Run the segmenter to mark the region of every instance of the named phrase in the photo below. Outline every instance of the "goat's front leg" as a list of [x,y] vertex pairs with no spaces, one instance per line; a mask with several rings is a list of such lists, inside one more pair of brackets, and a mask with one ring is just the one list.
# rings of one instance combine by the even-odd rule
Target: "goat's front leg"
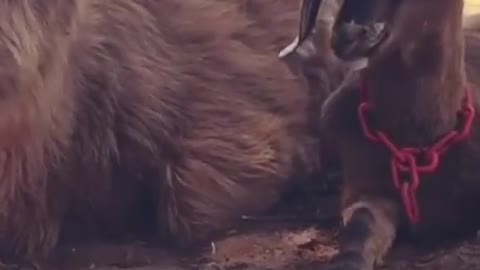
[[383,258],[389,250],[393,242],[396,235],[397,225],[397,207],[394,201],[386,199],[371,198],[365,199],[352,204],[342,211],[344,226],[340,233],[340,248],[339,252],[333,259],[325,269],[332,270],[373,270],[375,266],[383,263]]

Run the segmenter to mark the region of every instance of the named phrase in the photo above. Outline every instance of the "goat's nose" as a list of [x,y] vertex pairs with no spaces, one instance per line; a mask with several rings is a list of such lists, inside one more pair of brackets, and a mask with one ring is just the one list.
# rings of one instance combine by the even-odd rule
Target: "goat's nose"
[[368,28],[367,26],[359,25],[352,23],[345,23],[340,26],[334,31],[334,35],[337,42],[344,43],[351,43],[360,40],[364,38],[368,35]]

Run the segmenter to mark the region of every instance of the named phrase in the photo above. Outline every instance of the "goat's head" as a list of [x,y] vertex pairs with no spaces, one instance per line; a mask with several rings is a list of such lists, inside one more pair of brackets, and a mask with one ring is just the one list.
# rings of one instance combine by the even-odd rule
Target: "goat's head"
[[[403,0],[344,0],[340,2],[340,9],[336,17],[333,25],[332,40],[332,47],[337,56],[345,60],[351,60],[368,56],[383,42],[388,35],[389,25],[398,5]],[[302,9],[300,23],[299,42],[303,42],[314,31],[314,27],[317,14],[327,0],[304,0],[302,4]]]
[[333,35],[331,43],[333,49],[337,56],[345,60],[351,60],[363,57],[371,58],[386,51],[397,50],[401,46],[403,57],[408,58],[431,55],[421,48],[429,48],[441,50],[439,44],[455,42],[452,37],[456,34],[462,41],[461,27],[463,8],[463,0],[344,0],[334,24]]
[[385,41],[388,36],[393,23],[393,19],[401,0],[344,0],[334,24],[332,40],[332,47],[337,56],[345,60],[353,60],[359,58],[370,56]]
[[[462,15],[463,0],[438,0],[434,1],[428,0],[343,0],[333,25],[331,45],[336,55],[344,60],[355,60],[360,58],[371,57],[392,41],[396,44],[411,44],[420,38],[434,32],[456,31]],[[301,18],[300,40],[305,39],[311,34],[316,15],[324,0],[304,0]]]

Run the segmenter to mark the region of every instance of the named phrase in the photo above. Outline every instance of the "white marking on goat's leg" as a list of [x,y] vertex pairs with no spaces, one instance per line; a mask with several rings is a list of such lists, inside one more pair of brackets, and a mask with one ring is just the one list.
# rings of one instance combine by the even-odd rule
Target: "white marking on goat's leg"
[[353,204],[342,212],[344,227],[341,232],[340,247],[339,253],[334,260],[334,264],[347,265],[352,269],[365,270],[373,270],[375,266],[383,264],[385,256],[391,247],[396,235],[397,223],[397,208],[394,202],[384,199],[371,199],[369,200],[363,200]]

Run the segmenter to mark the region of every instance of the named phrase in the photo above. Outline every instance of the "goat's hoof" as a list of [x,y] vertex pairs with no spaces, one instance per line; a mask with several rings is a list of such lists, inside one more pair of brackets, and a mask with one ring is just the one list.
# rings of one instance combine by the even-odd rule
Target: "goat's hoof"
[[335,257],[333,259],[329,264],[322,268],[322,270],[373,270],[373,266],[368,266],[365,261],[363,257],[358,253],[349,252],[347,253],[342,253]]

